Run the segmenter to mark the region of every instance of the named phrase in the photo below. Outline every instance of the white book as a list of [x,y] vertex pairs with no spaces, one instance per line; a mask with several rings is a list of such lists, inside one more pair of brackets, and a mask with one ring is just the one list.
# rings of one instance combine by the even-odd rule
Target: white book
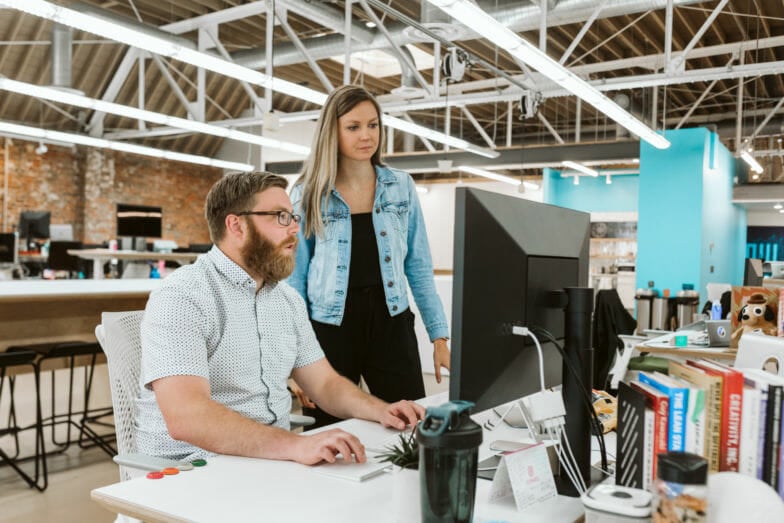
[[759,452],[760,430],[764,430],[765,415],[761,414],[762,390],[747,384],[743,391],[743,408],[741,414],[741,429],[739,473],[753,477],[757,477],[758,466],[762,456]]

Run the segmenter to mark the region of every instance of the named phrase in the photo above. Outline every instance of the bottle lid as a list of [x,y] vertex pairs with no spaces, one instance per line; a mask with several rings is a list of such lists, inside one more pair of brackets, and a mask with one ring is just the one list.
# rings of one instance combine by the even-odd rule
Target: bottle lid
[[455,400],[436,407],[428,407],[423,421],[419,423],[417,431],[417,440],[422,447],[458,450],[478,448],[482,441],[482,428],[470,418],[470,409],[475,405],[469,401]]
[[657,478],[664,481],[681,484],[702,485],[706,484],[708,472],[708,463],[706,459],[696,454],[683,452],[670,452],[658,454],[657,474]]
[[683,283],[682,286],[682,290],[694,290],[694,284],[688,283]]

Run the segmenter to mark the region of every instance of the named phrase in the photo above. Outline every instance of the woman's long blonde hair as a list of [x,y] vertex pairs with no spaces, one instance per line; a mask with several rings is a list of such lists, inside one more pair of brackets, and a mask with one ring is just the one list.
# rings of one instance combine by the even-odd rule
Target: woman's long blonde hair
[[375,166],[383,165],[381,161],[381,148],[384,141],[384,129],[381,121],[382,115],[380,106],[372,94],[362,87],[353,85],[345,85],[334,90],[328,97],[317,122],[317,129],[312,143],[311,152],[303,167],[302,173],[296,183],[303,186],[302,197],[302,206],[305,221],[304,236],[309,237],[322,234],[324,227],[321,205],[323,197],[334,188],[338,167],[338,119],[349,112],[361,102],[369,101],[375,106],[379,121],[379,140],[377,149],[371,158],[371,163]]

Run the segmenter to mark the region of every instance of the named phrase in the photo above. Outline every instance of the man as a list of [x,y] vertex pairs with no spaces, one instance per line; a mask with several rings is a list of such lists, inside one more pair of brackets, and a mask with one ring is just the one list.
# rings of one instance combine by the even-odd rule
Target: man
[[340,418],[353,417],[376,421],[401,430],[424,416],[423,408],[409,400],[388,404],[366,393],[335,372],[325,358],[310,325],[304,300],[283,281],[293,270],[299,216],[293,214],[284,179],[270,173],[231,173],[217,182],[207,195],[205,211],[214,247],[192,265],[177,269],[149,299],[142,324],[141,396],[138,400],[137,444],[141,453],[177,459],[193,459],[214,453],[296,461],[305,464],[334,462],[338,453],[362,463],[366,459],[363,445],[355,436],[338,429],[301,436],[288,431],[291,397],[285,385],[290,374],[321,408]]

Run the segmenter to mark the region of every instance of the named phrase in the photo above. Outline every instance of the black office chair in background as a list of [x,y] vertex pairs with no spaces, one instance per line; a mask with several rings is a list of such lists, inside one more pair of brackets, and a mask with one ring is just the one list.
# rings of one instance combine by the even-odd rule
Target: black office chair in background
[[82,242],[74,241],[51,241],[50,244],[48,262],[48,268],[57,271],[68,271],[69,277],[75,277],[79,272],[83,272],[84,268],[83,260],[75,256],[68,254],[67,250],[78,249],[82,249],[83,245]]

